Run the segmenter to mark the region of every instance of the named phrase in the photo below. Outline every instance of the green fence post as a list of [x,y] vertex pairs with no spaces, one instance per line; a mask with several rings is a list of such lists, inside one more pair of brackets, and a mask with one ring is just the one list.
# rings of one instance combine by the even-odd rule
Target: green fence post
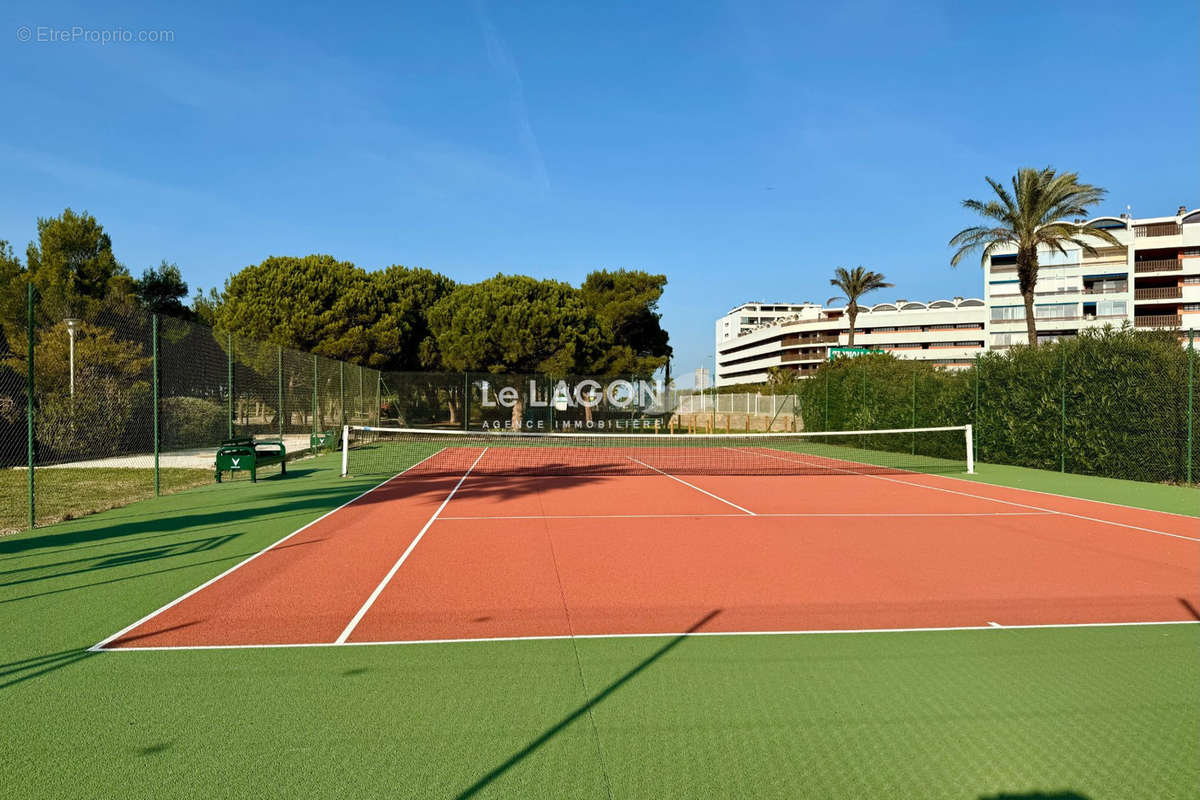
[[[917,373],[915,363],[913,367],[912,389],[911,427],[915,429],[917,425],[916,401],[917,397]],[[915,456],[916,442],[916,434],[914,430],[911,439],[912,452]]]
[[153,420],[154,472],[154,488],[156,497],[160,495],[160,431],[159,408],[159,372],[160,366],[159,357],[158,334],[159,320],[157,314],[152,314],[152,367],[153,373],[152,386]]
[[381,403],[382,372],[377,372],[375,410],[374,417],[376,426],[381,426],[382,421],[381,416],[382,412]]
[[227,333],[227,357],[228,415],[228,438],[232,439],[234,435],[234,392],[233,379],[234,361],[233,338],[231,333]]
[[462,407],[463,407],[463,430],[469,430],[470,398],[470,382],[469,373],[464,373],[464,395]]
[[318,393],[318,357],[314,353],[313,358],[313,385],[312,408],[312,434],[318,434],[318,410],[319,406]]
[[978,464],[978,457],[979,443],[981,436],[980,413],[980,395],[981,371],[982,361],[978,353],[975,357],[975,379],[974,394],[973,435],[974,459]]
[[282,441],[285,432],[284,415],[283,369],[282,351],[282,347],[277,344],[277,416],[279,436]]
[[1059,339],[1058,346],[1062,355],[1060,361],[1061,365],[1060,378],[1061,389],[1060,408],[1060,472],[1065,472],[1065,463],[1066,441],[1065,427],[1066,417],[1066,369],[1067,365],[1065,344]]
[[[824,376],[824,415],[823,430],[828,431],[829,429],[829,391],[830,377],[828,374]],[[793,415],[795,418],[795,408]]]
[[339,428],[344,427],[346,423],[345,404],[345,382],[344,378],[345,362],[339,360],[339,407],[340,421]]
[[34,363],[34,288],[31,281],[27,286],[27,378],[26,382],[27,404],[27,467],[28,493],[28,527],[32,530],[35,526],[35,519],[34,436],[34,394],[35,386]]
[[1189,330],[1188,361],[1188,388],[1187,411],[1187,445],[1186,482],[1190,484],[1192,480],[1193,438],[1193,405],[1194,383],[1195,343],[1195,328]]

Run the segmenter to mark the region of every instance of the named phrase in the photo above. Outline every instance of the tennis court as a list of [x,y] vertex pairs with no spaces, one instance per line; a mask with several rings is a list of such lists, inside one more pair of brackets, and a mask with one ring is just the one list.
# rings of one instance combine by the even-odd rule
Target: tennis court
[[122,651],[173,648],[364,645],[535,638],[808,633],[1176,623],[1195,620],[1200,606],[1200,543],[1194,518],[959,480],[970,467],[969,432],[964,428],[825,434],[772,434],[705,437],[593,434],[483,434],[346,428],[342,472],[385,476],[378,485],[99,643],[95,649]]

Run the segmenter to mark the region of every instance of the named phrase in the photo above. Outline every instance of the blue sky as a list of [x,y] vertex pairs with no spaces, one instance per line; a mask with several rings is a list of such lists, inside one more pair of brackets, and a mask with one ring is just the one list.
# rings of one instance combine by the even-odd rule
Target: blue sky
[[[0,133],[0,235],[22,253],[39,217],[86,208],[106,226],[118,256],[135,274],[165,258],[179,264],[192,287],[220,285],[230,273],[270,255],[328,253],[370,269],[394,263],[427,267],[469,282],[504,270],[579,282],[593,268],[639,268],[669,276],[662,312],[676,350],[675,373],[687,374],[712,352],[712,320],[745,299],[825,301],[834,266],[864,264],[898,284],[879,299],[926,299],[981,293],[978,268],[949,269],[946,241],[973,219],[959,209],[961,198],[984,195],[983,176],[1007,177],[1022,165],[1067,168],[1111,191],[1102,212],[1159,215],[1200,204],[1196,2],[1165,2],[1143,11],[1130,3],[762,3],[720,3],[317,3],[197,4],[168,10],[155,4],[8,2],[0,13],[0,91],[7,111]],[[38,27],[173,31],[170,44],[46,42]],[[23,25],[34,41],[17,41]]]

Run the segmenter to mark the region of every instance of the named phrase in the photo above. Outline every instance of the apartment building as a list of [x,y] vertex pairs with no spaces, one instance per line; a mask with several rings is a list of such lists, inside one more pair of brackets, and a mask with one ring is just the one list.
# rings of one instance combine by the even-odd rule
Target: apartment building
[[[1200,210],[1188,212],[1182,205],[1174,216],[1133,219],[1128,215],[1095,218],[1092,223],[1109,231],[1121,243],[1116,246],[1096,241],[1094,255],[1068,246],[1065,253],[1039,252],[1039,273],[1034,309],[1039,341],[1054,341],[1088,327],[1127,323],[1146,329],[1163,328],[1183,331],[1200,327]],[[1024,306],[1017,281],[1015,248],[997,250],[984,264],[984,298],[958,298],[922,303],[906,301],[883,302],[859,309],[855,344],[891,352],[898,357],[924,360],[950,368],[967,367],[978,353],[1027,342]],[[787,367],[802,375],[814,371],[828,356],[828,347],[848,344],[846,308],[829,308],[813,303],[751,303],[740,305],[716,321],[716,386],[766,381],[771,367]]]
[[[818,304],[749,303],[736,307],[716,322],[716,386],[765,381],[772,366],[791,369],[802,376],[815,370],[829,356],[829,347],[848,344],[849,323],[845,307],[829,308]],[[925,360],[950,368],[967,366],[985,346],[985,302],[977,298],[957,298],[926,303],[901,300],[859,307],[854,345],[883,350],[901,358]]]
[[[1120,246],[1094,241],[1095,253],[1090,255],[1077,247],[1068,247],[1065,254],[1047,251],[1039,253],[1039,273],[1035,296],[1034,312],[1039,342],[1075,335],[1082,328],[1127,322],[1139,328],[1163,328],[1183,330],[1200,326],[1200,210],[1189,212],[1181,206],[1175,216],[1134,219],[1127,215],[1095,218],[1091,222],[1113,234]],[[988,349],[1000,349],[1027,342],[1024,306],[1017,281],[1015,247],[994,253],[985,266],[984,297],[988,308],[986,333]]]

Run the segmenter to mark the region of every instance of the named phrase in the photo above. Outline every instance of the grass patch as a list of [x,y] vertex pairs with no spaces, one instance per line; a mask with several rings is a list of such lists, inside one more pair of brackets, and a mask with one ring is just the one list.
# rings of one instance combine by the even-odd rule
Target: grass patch
[[[35,502],[38,526],[72,519],[123,506],[154,495],[154,469],[132,468],[43,468],[35,470]],[[24,470],[0,469],[0,535],[24,529],[28,526],[28,473]],[[204,469],[162,468],[160,472],[160,488],[163,495],[213,482],[213,471]]]

